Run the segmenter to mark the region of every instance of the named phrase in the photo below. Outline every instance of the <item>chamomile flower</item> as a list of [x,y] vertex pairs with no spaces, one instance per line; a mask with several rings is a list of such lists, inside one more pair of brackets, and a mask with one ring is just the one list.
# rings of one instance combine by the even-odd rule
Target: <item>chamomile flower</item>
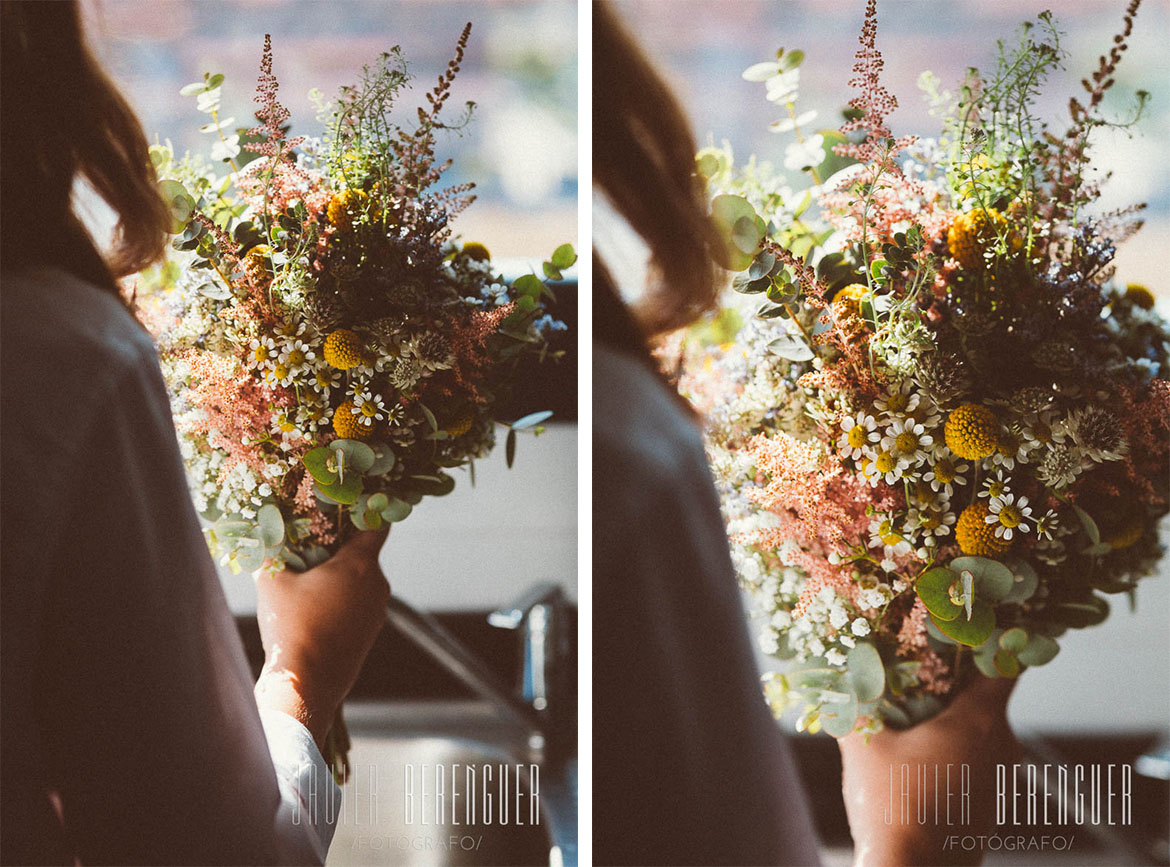
[[285,363],[291,371],[296,372],[302,370],[315,360],[316,354],[303,340],[294,339],[285,344],[284,348],[279,357],[281,362]]
[[297,412],[297,423],[309,430],[317,430],[323,427],[328,427],[333,410],[327,403],[311,401],[300,405]]
[[1050,447],[1054,442],[1063,443],[1068,434],[1059,423],[1059,415],[1053,410],[1043,410],[1025,417],[1020,426],[1020,433],[1026,443],[1030,446],[1030,450]]
[[304,434],[299,428],[292,410],[282,410],[274,414],[271,428],[273,433],[282,436],[291,436],[296,437]]
[[282,360],[277,359],[268,370],[265,371],[264,376],[265,381],[272,385],[290,386],[295,378],[295,371],[291,369],[287,363]]
[[1053,539],[1056,532],[1059,528],[1059,524],[1057,514],[1054,510],[1050,510],[1044,515],[1035,519],[1036,531],[1039,539]]
[[1006,493],[999,497],[992,498],[989,506],[990,512],[984,519],[987,524],[994,525],[995,536],[1006,541],[1011,541],[1015,532],[1026,533],[1030,530],[1027,521],[1031,520],[1031,508],[1028,504],[1028,498],[1022,496],[1017,499],[1011,493]]
[[957,517],[953,511],[932,509],[915,509],[910,512],[907,519],[907,525],[909,529],[921,531],[923,535],[923,543],[927,545],[933,544],[935,536],[941,537],[949,534],[952,526],[956,523]]
[[1026,464],[1031,447],[1026,439],[1018,431],[1008,428],[1004,428],[999,432],[995,451],[983,461],[984,468],[990,469],[997,466],[1009,470],[1015,469],[1017,462]]
[[290,340],[304,336],[306,331],[306,324],[304,320],[284,320],[277,328],[277,334],[283,338]]
[[913,388],[913,383],[909,378],[896,385],[891,385],[888,389],[887,394],[875,400],[875,408],[887,416],[906,415],[912,413],[918,408],[920,401],[920,395]]
[[903,476],[910,465],[909,460],[884,447],[876,452],[863,466],[863,474],[872,487],[876,487],[878,483],[884,479],[887,484],[894,484]]
[[873,444],[879,441],[880,435],[877,430],[877,423],[873,416],[863,412],[859,412],[854,415],[846,417],[841,424],[842,433],[837,444],[844,456],[857,460],[867,457],[871,454]]
[[948,498],[953,496],[954,485],[966,485],[966,474],[970,468],[970,464],[948,455],[937,458],[929,471],[925,474],[924,478],[930,485],[933,490],[943,493]]
[[979,497],[984,498],[996,499],[1010,493],[1010,486],[1011,480],[1005,475],[1003,470],[1001,469],[983,480],[981,492],[977,493]]
[[251,340],[248,357],[250,365],[260,368],[270,366],[272,361],[279,355],[273,338],[262,336]]
[[329,365],[323,364],[316,368],[313,378],[310,383],[311,387],[319,394],[328,395],[333,388],[337,388],[340,384],[341,380],[341,372]]
[[912,550],[912,545],[895,527],[892,514],[879,514],[869,524],[870,537],[869,544],[871,548],[882,548],[884,559],[891,559],[909,554]]
[[384,398],[379,394],[372,395],[367,390],[354,393],[353,404],[350,411],[356,416],[359,423],[370,428],[375,422],[383,420],[386,416],[386,410]]
[[934,441],[932,436],[926,433],[923,425],[908,417],[896,419],[890,424],[881,440],[882,449],[892,452],[912,464],[918,464],[926,460]]

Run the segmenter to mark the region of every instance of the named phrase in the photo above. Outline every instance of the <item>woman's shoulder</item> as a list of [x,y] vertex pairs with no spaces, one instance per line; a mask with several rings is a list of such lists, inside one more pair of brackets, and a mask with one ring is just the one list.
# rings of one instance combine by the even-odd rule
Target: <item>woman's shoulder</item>
[[157,358],[151,338],[135,320],[121,299],[112,293],[55,268],[39,268],[4,273],[0,281],[0,324],[6,374],[22,369],[33,375],[39,370],[50,372],[63,384],[73,379],[93,385],[95,378],[115,380],[127,372],[139,371]]
[[607,469],[617,469],[636,485],[638,478],[658,488],[664,480],[685,479],[696,473],[707,473],[700,431],[694,417],[687,413],[680,399],[671,393],[663,380],[641,360],[628,354],[595,342],[593,352],[593,426],[595,450],[595,472],[603,477]]

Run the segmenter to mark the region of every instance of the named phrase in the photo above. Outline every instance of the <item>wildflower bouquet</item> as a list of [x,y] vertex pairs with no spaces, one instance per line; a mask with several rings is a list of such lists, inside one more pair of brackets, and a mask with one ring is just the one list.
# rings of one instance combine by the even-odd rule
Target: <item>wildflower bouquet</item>
[[[474,105],[453,125],[439,121],[468,40],[470,24],[459,38],[456,53],[409,129],[392,122],[392,103],[411,79],[397,47],[364,71],[360,85],[344,88],[333,104],[314,94],[326,132],[322,139],[287,136],[288,111],[278,102],[270,39],[266,36],[257,99],[259,126],[232,134],[232,119],[218,115],[223,75],[211,75],[183,89],[210,118],[203,131],[215,137],[210,162],[159,144],[151,152],[175,217],[175,257],[137,282],[137,301],[146,325],[155,334],[197,506],[207,521],[210,547],[232,571],[310,567],[326,559],[347,534],[402,520],[425,495],[446,495],[455,484],[450,468],[468,466],[492,449],[499,409],[525,356],[552,356],[546,337],[563,326],[545,310],[553,292],[532,273],[507,284],[495,271],[484,245],[451,241],[451,220],[472,202],[471,184],[435,189],[446,167],[434,158],[436,131],[463,127]],[[537,432],[550,413],[538,413],[508,424],[508,463],[519,431]],[[545,276],[556,280],[577,258],[565,244],[544,264]]]
[[1146,288],[1111,283],[1114,246],[1138,227],[1138,208],[1102,214],[1088,169],[1092,133],[1108,124],[1100,109],[1132,27],[1138,0],[1125,10],[1123,29],[1070,106],[1070,125],[1060,134],[1034,117],[1033,103],[1046,74],[1061,62],[1058,30],[1049,14],[1023,29],[1015,48],[1002,48],[993,73],[970,70],[956,93],[944,92],[929,74],[920,80],[943,126],[937,141],[893,137],[886,122],[897,101],[880,83],[876,3],[869,0],[851,85],[858,89],[840,129],[805,135],[814,115],[796,110],[801,51],[785,52],[746,71],[787,114],[773,128],[795,134],[784,167],[806,172],[811,184],[797,191],[766,162],[736,167],[729,147],[705,149],[696,162],[714,195],[711,216],[723,234],[737,292],[764,300],[746,325],[733,304],[680,342],[681,388],[707,414],[709,454],[722,492],[737,569],[764,620],[762,646],[792,666],[765,679],[773,709],[803,708],[798,727],[836,735],[910,725],[933,714],[972,677],[1010,677],[1053,660],[1065,630],[1099,624],[1109,613],[1108,594],[1130,594],[1161,557],[1156,524],[1170,504],[1170,333]]

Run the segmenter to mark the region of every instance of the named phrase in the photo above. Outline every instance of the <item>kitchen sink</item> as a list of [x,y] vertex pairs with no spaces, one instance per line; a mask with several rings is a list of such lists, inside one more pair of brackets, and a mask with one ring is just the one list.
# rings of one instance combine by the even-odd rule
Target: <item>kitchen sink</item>
[[343,802],[327,865],[404,865],[427,867],[446,865],[555,865],[576,864],[576,795],[575,762],[552,764],[544,760],[542,744],[500,718],[486,701],[442,702],[366,702],[346,704],[345,712],[352,742],[350,754],[351,776],[343,788]]

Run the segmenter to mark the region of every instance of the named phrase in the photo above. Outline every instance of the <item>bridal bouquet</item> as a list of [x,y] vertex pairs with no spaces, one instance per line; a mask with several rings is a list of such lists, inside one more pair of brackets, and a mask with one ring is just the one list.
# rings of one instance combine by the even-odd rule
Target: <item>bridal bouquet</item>
[[[453,58],[409,129],[391,121],[392,104],[410,79],[398,48],[384,55],[331,104],[314,95],[327,131],[322,139],[287,137],[288,110],[278,102],[270,39],[266,37],[256,100],[261,126],[237,132],[219,112],[223,75],[209,75],[183,90],[210,119],[202,130],[215,138],[210,161],[159,144],[151,152],[175,218],[175,259],[139,278],[135,297],[144,322],[155,335],[197,507],[207,520],[210,547],[232,571],[310,567],[327,558],[347,533],[403,520],[424,495],[445,495],[455,486],[450,468],[469,466],[493,447],[496,424],[507,426],[510,465],[518,430],[539,431],[546,412],[505,424],[495,417],[525,355],[548,356],[548,332],[564,328],[545,308],[553,292],[532,273],[507,284],[495,271],[484,245],[451,241],[451,220],[472,202],[471,184],[435,189],[447,165],[434,157],[436,131],[462,127],[473,105],[454,126],[439,121],[471,30],[467,25]],[[557,280],[577,257],[565,244],[544,265],[545,276]]]
[[787,113],[773,128],[794,134],[784,166],[806,172],[812,185],[796,192],[772,166],[755,160],[736,168],[729,147],[705,149],[696,164],[713,192],[712,217],[725,238],[736,291],[763,301],[747,324],[733,305],[674,344],[681,359],[680,388],[706,413],[709,451],[722,496],[737,569],[763,620],[762,647],[792,665],[764,680],[775,712],[801,707],[800,727],[834,734],[908,726],[931,715],[973,676],[1008,677],[1053,660],[1065,630],[1099,624],[1109,613],[1108,595],[1130,594],[1161,556],[1156,522],[1170,507],[1170,333],[1144,286],[1114,286],[1110,264],[1116,244],[1138,228],[1138,208],[1103,213],[1089,169],[1090,144],[1097,129],[1126,124],[1103,116],[1101,106],[1129,37],[1138,2],[1129,4],[1121,32],[1071,103],[1069,127],[1058,133],[1034,116],[1034,97],[1061,57],[1056,26],[1048,14],[1023,29],[1018,46],[1004,49],[989,75],[971,69],[953,94],[927,74],[920,80],[942,125],[937,141],[893,137],[886,122],[897,101],[881,84],[874,1],[869,0],[851,85],[858,89],[839,131],[804,132],[814,115],[796,110],[801,52],[791,51],[746,70]]

